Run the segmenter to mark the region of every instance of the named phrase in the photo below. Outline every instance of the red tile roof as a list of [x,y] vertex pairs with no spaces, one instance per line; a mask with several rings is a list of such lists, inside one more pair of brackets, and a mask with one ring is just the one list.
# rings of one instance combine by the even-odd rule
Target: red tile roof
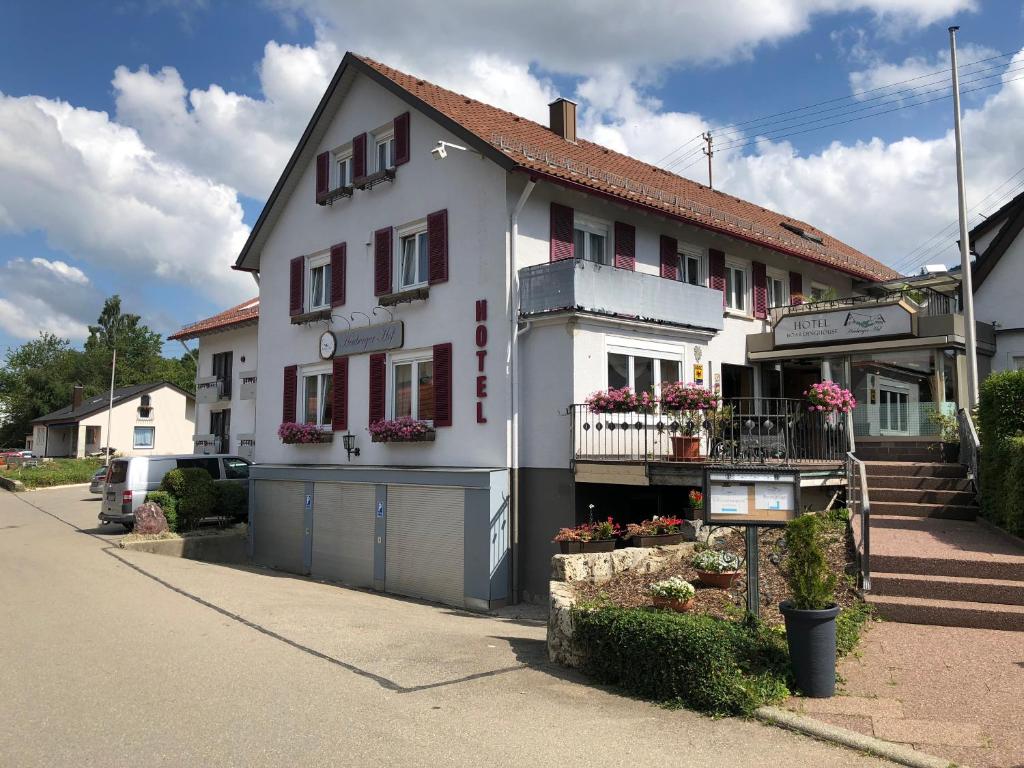
[[259,298],[255,297],[213,316],[188,325],[172,335],[168,336],[168,340],[181,340],[192,339],[212,333],[255,324],[258,320],[259,312]]
[[[351,54],[345,57],[355,59],[471,133],[511,160],[516,169],[585,191],[610,196],[712,230],[872,280],[897,278],[899,273],[811,225],[716,190],[583,139],[574,144],[561,138],[543,125],[438,86],[365,57]],[[784,222],[822,241],[818,244],[782,226]]]

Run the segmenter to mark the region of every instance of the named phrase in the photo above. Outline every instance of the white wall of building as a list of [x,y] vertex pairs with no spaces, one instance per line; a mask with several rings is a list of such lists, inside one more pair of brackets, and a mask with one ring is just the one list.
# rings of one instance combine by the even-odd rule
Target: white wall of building
[[211,434],[210,414],[214,411],[231,408],[230,433],[230,452],[237,453],[239,449],[239,435],[254,433],[256,428],[256,399],[241,400],[241,373],[257,370],[258,329],[256,325],[250,325],[202,336],[198,340],[198,355],[197,378],[213,376],[213,355],[229,351],[233,353],[231,397],[215,404],[196,403],[196,434]]
[[[1021,310],[1021,289],[1024,284],[1024,237],[1018,236],[1004,253],[980,286],[975,287],[975,316],[977,321],[996,324],[996,351],[992,361],[992,372],[1018,369],[1024,361],[1024,330],[1013,329],[1024,329],[1024,314]],[[983,248],[983,243],[975,247]]]
[[[377,303],[373,282],[372,232],[382,227],[406,225],[442,208],[448,210],[449,282],[430,286],[429,299],[395,307],[392,313],[406,325],[403,353],[421,349],[429,355],[433,344],[453,343],[453,427],[438,429],[434,444],[372,444],[368,433],[369,355],[352,355],[349,365],[349,428],[362,452],[352,465],[506,466],[507,407],[504,383],[507,379],[506,250],[507,219],[504,170],[470,152],[450,151],[446,160],[435,160],[429,151],[441,139],[462,143],[421,113],[411,111],[410,161],[397,168],[396,180],[321,207],[314,203],[315,171],[313,162],[295,172],[302,173],[295,191],[285,202],[260,256],[261,283],[258,363],[259,383],[256,460],[265,463],[348,463],[341,441],[319,446],[283,446],[276,434],[282,415],[283,367],[319,363],[318,338],[325,329],[346,330],[345,320],[299,326],[289,323],[289,262],[292,257],[324,252],[334,243],[347,242],[347,301],[335,314],[347,317],[355,310],[369,314]],[[367,78],[358,74],[316,151],[330,150],[345,144],[358,134],[376,129],[410,109],[406,103]],[[488,300],[488,318],[486,424],[477,424],[475,391],[477,374],[475,306],[477,299]],[[387,314],[379,311],[374,321],[387,320]],[[372,170],[372,147],[368,147],[368,164]],[[358,315],[352,325],[366,323]]]
[[[150,403],[153,410],[151,419],[141,419],[138,410],[141,404],[141,396],[115,404],[111,417],[110,446],[123,455],[149,455],[191,453],[195,421],[195,409],[193,399],[170,387],[163,387],[150,392]],[[100,426],[100,445],[106,445],[107,411],[100,412],[79,421],[79,442],[84,443],[86,426]],[[134,431],[135,427],[155,427],[153,449],[134,448]]]

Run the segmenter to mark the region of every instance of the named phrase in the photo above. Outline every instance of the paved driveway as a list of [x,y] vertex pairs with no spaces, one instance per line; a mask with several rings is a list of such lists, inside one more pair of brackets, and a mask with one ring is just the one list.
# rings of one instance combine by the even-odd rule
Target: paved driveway
[[685,711],[669,711],[595,688],[545,662],[543,622],[531,618],[486,617],[276,574],[117,550],[111,543],[121,532],[114,526],[96,527],[97,505],[81,487],[14,495],[0,492],[0,765],[7,766],[466,766],[588,765],[593,766],[765,766],[879,766],[888,764],[752,722],[707,719]]

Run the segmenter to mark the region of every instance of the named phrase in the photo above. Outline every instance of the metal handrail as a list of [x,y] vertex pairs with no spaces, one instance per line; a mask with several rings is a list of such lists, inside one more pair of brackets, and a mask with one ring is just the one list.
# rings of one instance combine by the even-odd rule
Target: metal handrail
[[[852,451],[847,454],[847,489],[851,528],[854,535],[854,546],[858,558],[861,577],[861,587],[864,592],[870,591],[871,576],[870,559],[870,527],[871,505],[865,464]],[[857,537],[859,527],[859,542]]]
[[976,497],[980,499],[981,488],[980,479],[980,455],[981,449],[980,440],[973,420],[965,408],[958,408],[957,413],[957,420],[960,443],[960,463],[967,466],[974,485]]
[[845,308],[865,304],[877,304],[905,299],[911,300],[920,307],[919,312],[925,316],[955,314],[957,310],[957,301],[955,297],[926,287],[921,288],[907,288],[889,291],[881,295],[862,295],[820,300],[772,308],[772,320],[776,321],[787,315],[818,312]]

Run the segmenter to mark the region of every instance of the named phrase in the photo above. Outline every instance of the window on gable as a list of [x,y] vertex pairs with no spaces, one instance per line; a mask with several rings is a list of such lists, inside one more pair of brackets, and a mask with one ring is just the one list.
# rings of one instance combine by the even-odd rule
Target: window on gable
[[392,407],[393,418],[409,417],[428,422],[434,418],[434,390],[433,359],[429,358],[394,361],[392,371],[393,390]]
[[704,284],[703,265],[703,259],[700,253],[690,250],[680,250],[678,254],[677,275],[677,279],[682,282],[697,286]]
[[787,276],[777,273],[767,272],[767,282],[768,304],[769,308],[775,308],[789,306],[790,300]]
[[330,305],[331,268],[329,256],[322,256],[308,261],[308,286],[307,307],[308,311],[326,308]]
[[376,161],[375,170],[379,172],[394,167],[394,138],[392,133],[385,135],[375,135],[375,155]]
[[404,289],[424,284],[428,282],[429,270],[428,237],[426,228],[400,235],[399,264],[400,288]]
[[303,372],[302,383],[302,411],[304,423],[325,426],[331,425],[333,416],[333,378],[332,373],[312,370]]
[[612,256],[608,248],[608,235],[609,229],[606,223],[576,213],[574,224],[574,240],[575,258],[594,262],[599,264],[612,265]]
[[153,409],[151,403],[151,397],[149,394],[145,394],[140,397],[140,405],[138,408],[138,418],[144,420],[148,420],[153,418]]
[[748,280],[746,268],[739,265],[726,263],[725,268],[726,289],[725,294],[727,308],[740,312],[747,312],[747,290]]

